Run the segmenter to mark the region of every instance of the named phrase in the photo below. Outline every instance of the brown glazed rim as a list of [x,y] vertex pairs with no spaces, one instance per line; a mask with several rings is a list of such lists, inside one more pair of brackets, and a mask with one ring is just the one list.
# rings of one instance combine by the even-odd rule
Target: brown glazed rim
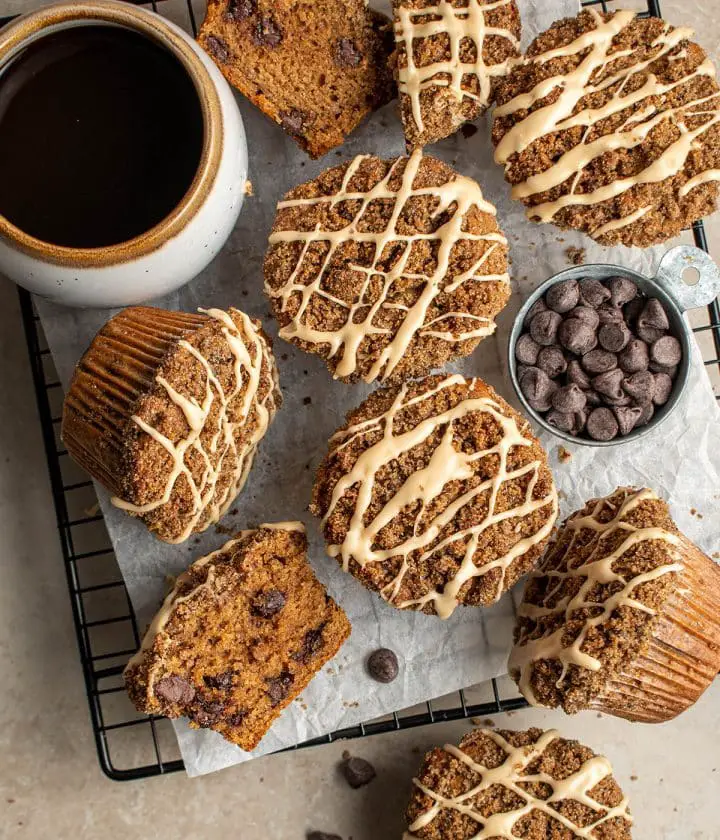
[[154,227],[132,239],[112,245],[98,248],[73,248],[51,244],[25,233],[0,214],[0,236],[25,253],[48,263],[72,267],[102,267],[131,261],[156,250],[180,232],[196,214],[206,199],[218,172],[223,146],[220,99],[207,69],[184,39],[171,29],[160,16],[131,5],[110,0],[93,0],[89,2],[49,5],[23,16],[0,31],[0,67],[31,39],[43,32],[67,25],[109,23],[133,29],[148,36],[167,49],[180,61],[194,84],[200,104],[204,127],[203,145],[197,172],[185,195],[171,213]]

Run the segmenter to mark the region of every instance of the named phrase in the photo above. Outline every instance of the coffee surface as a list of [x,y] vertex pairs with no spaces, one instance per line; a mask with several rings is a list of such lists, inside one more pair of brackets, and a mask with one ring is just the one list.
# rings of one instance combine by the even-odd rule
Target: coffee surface
[[103,25],[88,25],[51,33],[32,44],[16,57],[0,77],[0,213],[23,231],[46,242],[71,247],[102,247],[124,242],[152,228],[176,208],[194,178],[201,156],[203,140],[203,117],[194,85],[180,62],[164,48],[135,31]]

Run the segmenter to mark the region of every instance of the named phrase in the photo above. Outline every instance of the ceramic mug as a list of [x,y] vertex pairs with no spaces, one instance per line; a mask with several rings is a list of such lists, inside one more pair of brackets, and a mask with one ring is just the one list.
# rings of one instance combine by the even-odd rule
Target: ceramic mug
[[188,73],[197,94],[203,119],[203,144],[200,163],[189,189],[171,214],[149,230],[126,242],[99,248],[75,248],[53,245],[28,235],[0,215],[0,271],[33,293],[66,305],[108,307],[131,305],[170,293],[197,275],[217,254],[235,225],[244,198],[248,156],[244,127],[232,90],[212,61],[189,35],[161,16],[128,3],[109,0],[50,5],[16,19],[0,31],[0,71],[25,47],[47,34],[65,28],[97,24],[122,26],[142,33],[172,53]]

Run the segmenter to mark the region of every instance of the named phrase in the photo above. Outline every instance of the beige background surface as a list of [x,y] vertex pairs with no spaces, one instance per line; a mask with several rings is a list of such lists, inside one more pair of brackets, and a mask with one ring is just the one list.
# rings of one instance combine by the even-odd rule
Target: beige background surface
[[[402,834],[401,815],[421,754],[433,744],[456,740],[471,727],[469,723],[442,725],[267,758],[194,781],[180,775],[122,784],[110,782],[102,774],[97,763],[79,664],[15,288],[0,279],[0,431],[0,557],[3,572],[0,587],[0,838],[66,839],[123,838],[130,840],[213,838],[302,840],[307,829],[323,829],[354,840],[389,840]],[[717,806],[720,784],[720,683],[714,685],[692,711],[673,723],[658,727],[634,725],[589,714],[568,718],[559,714],[531,711],[496,717],[497,726],[557,726],[609,756],[632,802],[638,840],[720,840]],[[717,56],[720,52],[720,2],[716,0],[664,0],[666,18],[696,26],[700,41]],[[351,791],[338,776],[337,765],[345,747],[375,763],[379,777],[365,789]],[[9,13],[40,4],[3,1],[0,13]],[[716,219],[709,225],[716,254],[720,255],[720,222]]]

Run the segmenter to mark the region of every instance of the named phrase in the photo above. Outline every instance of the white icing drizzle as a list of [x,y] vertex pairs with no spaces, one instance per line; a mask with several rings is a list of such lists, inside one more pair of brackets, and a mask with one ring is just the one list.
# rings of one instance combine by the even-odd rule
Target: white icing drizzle
[[[483,110],[489,104],[492,78],[506,74],[510,58],[496,64],[485,65],[483,50],[486,37],[493,36],[503,38],[511,44],[516,54],[519,50],[519,42],[508,29],[486,25],[485,13],[511,4],[514,0],[499,0],[483,3],[478,0],[468,0],[465,6],[454,6],[447,0],[439,0],[438,4],[419,8],[410,8],[396,4],[394,26],[396,41],[404,46],[406,65],[398,68],[398,90],[410,98],[413,119],[418,132],[424,131],[420,95],[423,90],[430,87],[446,87],[460,102],[465,97],[475,101]],[[422,66],[416,64],[414,47],[417,41],[443,34],[448,36],[450,55],[449,59]],[[474,61],[462,62],[461,47],[465,38],[474,41],[476,57]],[[479,93],[472,93],[463,83],[470,74],[477,77]],[[426,23],[417,21],[428,16],[434,18]],[[458,125],[465,120],[458,115]]]
[[[175,443],[135,414],[132,418],[134,423],[168,452],[172,459],[173,467],[167,477],[164,491],[158,499],[143,505],[137,505],[116,497],[111,502],[121,509],[140,515],[154,510],[170,501],[178,478],[184,477],[192,495],[193,506],[192,513],[182,533],[167,542],[180,543],[187,539],[204,516],[204,528],[217,521],[225,514],[244,484],[252,464],[257,447],[276,411],[276,373],[268,345],[249,317],[238,310],[229,310],[242,322],[242,332],[229,313],[219,309],[199,310],[223,324],[222,331],[234,357],[234,381],[232,390],[226,392],[217,378],[209,361],[185,339],[178,344],[200,363],[206,374],[205,395],[201,403],[180,393],[159,374],[156,379],[171,400],[182,411],[189,428],[187,435]],[[236,443],[236,431],[250,421],[252,415],[255,420],[255,429],[244,451],[239,452]],[[200,479],[196,483],[185,457],[192,452],[199,454],[206,466]],[[222,493],[217,493],[217,482],[228,459],[233,477]],[[263,361],[273,381],[266,394],[260,395]],[[200,436],[208,431],[209,417],[216,406],[218,410],[216,423],[207,445]],[[242,403],[234,421],[229,418],[235,415],[235,401],[245,387]],[[248,348],[248,342],[254,351],[254,359]]]
[[280,530],[304,533],[306,532],[305,524],[300,521],[281,521],[283,522],[271,523],[263,523],[259,525],[259,529],[272,530]]
[[712,169],[699,173],[688,181],[680,190],[680,196],[684,197],[694,188],[708,182],[720,180],[720,169]]
[[[300,242],[303,246],[295,268],[281,287],[275,290],[266,283],[266,292],[271,298],[280,299],[283,312],[300,297],[299,305],[290,323],[280,329],[280,336],[287,340],[298,339],[311,344],[328,346],[330,358],[342,353],[334,377],[347,377],[355,372],[361,357],[360,347],[364,339],[377,335],[391,335],[392,331],[373,323],[381,310],[399,310],[405,313],[401,324],[364,377],[365,382],[388,378],[400,362],[415,337],[427,335],[451,342],[484,337],[494,332],[495,324],[491,319],[460,312],[447,313],[426,323],[429,308],[440,293],[452,293],[468,282],[509,282],[508,274],[481,274],[483,267],[495,250],[507,246],[507,239],[498,231],[472,235],[462,229],[466,215],[473,207],[495,217],[496,209],[484,199],[479,184],[459,174],[440,187],[413,187],[422,159],[422,150],[417,150],[408,158],[398,158],[391,166],[386,176],[367,192],[350,191],[349,184],[367,156],[358,156],[349,164],[338,192],[332,196],[286,200],[279,203],[278,210],[291,207],[325,205],[331,209],[341,202],[358,201],[360,205],[352,220],[338,230],[323,230],[320,221],[312,231],[287,230],[272,232],[269,244]],[[371,266],[349,264],[348,269],[365,275],[352,305],[341,300],[325,289],[325,273],[338,247],[349,241],[371,244],[375,250]],[[431,196],[437,199],[436,216],[455,208],[449,219],[433,233],[399,234],[397,226],[407,202],[417,196]],[[337,329],[312,328],[304,321],[308,307],[315,296],[347,310],[346,322]],[[461,240],[486,242],[490,245],[469,269],[454,277],[447,277],[453,250]],[[414,243],[424,240],[438,243],[436,266],[431,274],[410,274],[406,269]],[[371,203],[382,200],[393,202],[392,214],[383,233],[358,230],[358,224]],[[402,283],[404,277],[425,282],[415,303],[409,307],[387,300],[395,283]],[[299,279],[305,257],[313,243],[329,243],[328,251],[313,280],[306,284]],[[390,246],[403,247],[401,255],[389,271],[383,271],[376,265]],[[468,327],[459,335],[436,327],[450,318],[463,319]],[[371,283],[382,282],[382,291],[374,302],[369,302]],[[402,183],[396,192],[389,184],[403,164]]]
[[[642,584],[682,570],[681,555],[677,548],[683,544],[680,537],[660,527],[637,528],[625,520],[627,515],[645,500],[658,500],[657,495],[648,488],[628,493],[610,521],[602,522],[597,517],[609,507],[608,499],[599,499],[590,514],[575,513],[562,527],[558,540],[550,549],[544,564],[545,568],[532,573],[531,578],[550,577],[557,582],[547,593],[541,606],[522,601],[517,616],[537,619],[548,616],[564,617],[561,624],[553,633],[529,640],[523,633],[511,652],[508,665],[509,672],[519,675],[519,688],[530,704],[539,705],[531,685],[534,662],[547,659],[560,661],[562,670],[556,686],[561,687],[571,666],[598,672],[602,666],[601,660],[581,650],[590,630],[606,622],[617,608],[628,607],[654,616],[655,611],[633,597],[635,590]],[[660,540],[672,546],[668,552],[673,561],[627,580],[613,570],[614,563],[633,547],[650,540]],[[574,613],[585,608],[597,614],[586,618],[580,631],[571,644],[565,644],[563,640],[568,622],[575,618]],[[579,534],[594,531],[586,560],[576,568],[570,565],[575,559],[574,550]],[[620,583],[622,587],[602,603],[588,599],[596,584],[605,584]],[[548,600],[555,598],[567,579],[577,578],[583,582],[573,597],[564,596],[552,607],[545,606]],[[605,541],[619,531],[627,534],[616,549],[608,553],[604,551]]]
[[[501,571],[495,599],[499,599],[505,588],[506,571],[512,562],[550,535],[557,512],[557,496],[554,488],[544,497],[535,499],[534,494],[542,465],[540,461],[532,461],[514,470],[508,469],[508,457],[513,447],[532,446],[532,439],[523,435],[515,420],[505,414],[499,404],[487,397],[463,399],[451,409],[426,419],[402,434],[395,434],[394,423],[396,416],[407,408],[432,398],[444,389],[467,384],[472,388],[476,380],[467,381],[455,373],[446,377],[433,389],[408,400],[408,385],[401,386],[391,407],[381,415],[355,425],[333,437],[331,454],[337,453],[357,438],[374,431],[382,432],[382,438],[362,452],[353,466],[335,485],[323,524],[327,522],[343,495],[355,486],[358,493],[352,517],[342,544],[328,546],[328,554],[342,560],[343,570],[348,571],[351,559],[362,566],[403,559],[397,575],[379,594],[397,608],[420,608],[431,602],[439,618],[447,619],[457,607],[460,590],[469,581],[496,569]],[[380,470],[433,435],[439,429],[443,429],[442,436],[426,467],[411,474],[399,490],[369,522],[365,521]],[[443,549],[464,541],[464,556],[454,576],[445,582],[441,592],[434,588],[420,599],[398,601],[397,596],[414,554],[418,564],[441,559]],[[546,506],[552,506],[544,523],[536,533],[519,540],[503,555],[486,559],[476,554],[481,539],[489,528],[508,519],[525,517]],[[457,449],[453,443],[456,422],[474,412],[485,412],[501,427],[501,439],[489,449],[470,453]],[[474,463],[494,455],[499,461],[496,476],[469,487],[421,529],[421,520],[430,505],[450,482],[467,481],[475,476]],[[372,548],[379,533],[407,507],[420,501],[412,535],[392,549]],[[481,522],[459,529],[438,541],[439,534],[470,504],[482,494],[487,494],[487,512]],[[495,508],[503,483],[530,475],[522,504],[499,513]]]
[[[550,223],[559,211],[568,206],[593,206],[624,194],[635,186],[661,182],[682,172],[700,137],[720,121],[720,90],[676,108],[663,108],[666,94],[698,77],[716,78],[715,68],[710,60],[703,61],[695,70],[676,81],[663,84],[647,67],[661,57],[666,56],[694,34],[691,29],[680,27],[673,29],[668,23],[651,45],[651,57],[630,67],[604,76],[610,65],[618,59],[632,55],[632,49],[611,51],[613,39],[636,18],[633,11],[617,11],[606,22],[596,10],[589,10],[597,26],[566,45],[523,60],[529,63],[544,64],[553,59],[588,52],[575,69],[564,75],[551,76],[537,84],[533,90],[519,95],[495,110],[496,117],[507,116],[531,107],[558,88],[560,92],[554,103],[538,108],[518,121],[504,136],[497,146],[495,160],[509,170],[513,156],[529,148],[534,142],[551,133],[580,127],[585,129],[582,142],[561,156],[545,170],[512,187],[512,197],[521,199],[545,192],[561,185],[574,176],[569,191],[556,199],[528,208],[528,218]],[[615,180],[590,192],[576,192],[583,170],[603,155],[616,150],[628,150],[639,146],[659,124],[669,120],[679,133],[679,137],[653,161],[633,176]],[[586,142],[587,137],[598,122],[626,110],[633,109],[621,125],[611,133]],[[591,233],[596,238],[634,223],[655,208],[651,206],[597,228]],[[598,108],[585,108],[573,114],[581,99],[592,93],[600,92],[620,83],[606,104]],[[681,198],[698,184],[720,179],[717,169],[696,174],[679,192]],[[624,93],[628,80],[645,71],[646,79],[637,90]],[[686,120],[699,117],[705,118],[699,127],[689,129]],[[648,103],[635,107],[654,96],[660,104]]]
[[[577,771],[561,780],[556,779],[545,772],[529,773],[526,768],[536,762],[560,735],[555,729],[543,733],[533,745],[515,747],[498,732],[488,729],[476,730],[489,738],[507,754],[505,759],[498,767],[490,768],[473,760],[467,753],[454,745],[446,744],[443,749],[480,777],[480,781],[468,791],[455,797],[447,797],[427,787],[417,777],[413,781],[414,785],[434,802],[430,808],[415,819],[409,828],[411,834],[427,826],[444,810],[453,810],[478,822],[478,831],[471,840],[518,840],[512,830],[516,823],[534,811],[539,811],[572,832],[573,837],[594,840],[597,831],[604,823],[621,818],[632,824],[627,797],[613,807],[603,806],[589,794],[602,780],[612,775],[611,763],[603,756],[594,756],[583,763]],[[474,799],[488,790],[494,785],[500,785],[520,799],[523,805],[485,817],[475,806]],[[574,800],[595,812],[598,817],[583,828],[560,813],[551,805],[566,800]],[[547,799],[536,797],[522,786],[529,783],[543,783],[553,790]]]

